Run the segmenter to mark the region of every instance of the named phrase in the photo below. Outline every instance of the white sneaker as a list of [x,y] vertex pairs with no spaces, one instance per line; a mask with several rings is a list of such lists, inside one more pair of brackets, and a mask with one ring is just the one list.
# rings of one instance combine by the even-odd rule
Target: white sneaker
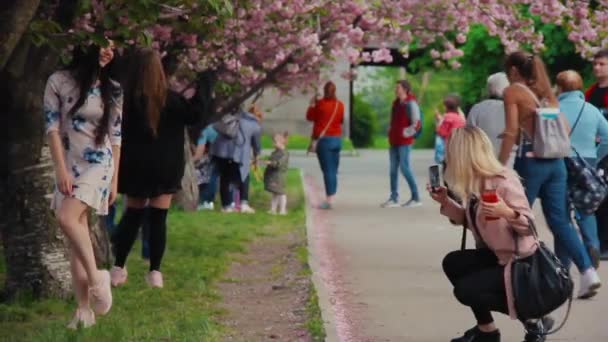
[[227,207],[222,208],[221,212],[224,213],[235,213],[236,211],[235,207],[229,206]]
[[214,210],[214,203],[212,202],[204,202],[198,206],[197,209],[198,210]]
[[381,208],[397,208],[400,206],[398,202],[396,200],[390,199],[380,205]]
[[242,203],[241,205],[240,212],[243,213],[250,214],[254,214],[255,212],[255,210],[251,207],[250,207],[248,203]]
[[581,276],[579,293],[578,295],[578,299],[587,299],[592,297],[596,295],[598,290],[601,286],[601,281],[598,274],[594,268],[590,268],[584,272]]
[[411,199],[402,205],[402,207],[407,208],[413,208],[422,206],[422,202],[418,200],[415,200]]

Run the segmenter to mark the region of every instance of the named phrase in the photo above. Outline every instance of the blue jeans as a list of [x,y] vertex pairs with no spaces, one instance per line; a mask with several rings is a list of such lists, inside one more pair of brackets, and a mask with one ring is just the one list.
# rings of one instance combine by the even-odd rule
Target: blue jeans
[[324,137],[319,139],[316,152],[323,175],[326,193],[327,196],[332,196],[336,194],[338,182],[337,176],[340,158],[340,153],[342,145],[342,141],[340,137]]
[[199,184],[199,203],[201,204],[207,202],[214,202],[216,195],[218,183],[219,174],[215,165],[211,165],[211,173],[210,178],[208,183]]
[[410,157],[411,145],[404,145],[400,146],[392,146],[389,148],[390,166],[390,199],[394,201],[399,201],[398,184],[398,169],[400,169],[408,184],[411,192],[411,199],[417,201],[419,200],[419,195],[414,175],[410,166]]
[[522,179],[530,206],[535,202],[536,198],[540,198],[544,215],[549,227],[553,234],[555,243],[554,247],[556,255],[564,265],[569,265],[572,259],[581,273],[585,271],[591,267],[591,260],[580,238],[571,223],[568,209],[567,190],[567,172],[563,159],[542,159],[523,157],[517,157],[514,167]]
[[[583,241],[584,245],[589,249],[590,248],[600,251],[600,243],[598,233],[598,227],[597,220],[595,214],[589,215],[580,212],[575,209],[575,215],[576,219]],[[594,168],[597,166],[597,159],[593,158],[584,158],[590,166]]]

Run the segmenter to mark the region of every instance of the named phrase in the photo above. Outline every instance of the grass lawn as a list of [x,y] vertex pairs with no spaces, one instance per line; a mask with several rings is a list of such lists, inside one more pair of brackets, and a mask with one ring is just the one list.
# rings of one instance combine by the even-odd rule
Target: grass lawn
[[[290,150],[305,150],[308,148],[310,141],[310,137],[306,136],[298,135],[290,135],[287,148]],[[273,149],[272,138],[268,135],[262,135],[262,149]],[[346,138],[343,141],[342,151],[354,152],[354,148],[350,139]]]
[[[220,299],[214,289],[214,283],[221,278],[231,261],[231,253],[243,252],[248,242],[258,236],[274,235],[305,228],[304,197],[299,172],[295,170],[290,170],[288,182],[291,215],[284,217],[265,214],[269,201],[269,195],[263,191],[260,182],[252,181],[252,204],[260,213],[253,215],[227,214],[203,212],[188,213],[175,210],[169,215],[169,231],[168,244],[162,270],[165,276],[165,289],[157,290],[148,288],[144,281],[147,265],[140,257],[141,245],[137,243],[128,261],[129,280],[125,286],[114,290],[114,305],[109,315],[97,318],[97,324],[92,328],[75,332],[64,328],[75,310],[74,303],[57,300],[36,301],[24,299],[12,304],[0,304],[0,341],[222,341],[222,327],[213,319],[222,313],[216,308]],[[308,309],[311,314],[308,325],[312,333],[323,334],[319,329],[320,316],[316,300],[313,296]],[[0,280],[3,279],[3,266],[0,262]]]

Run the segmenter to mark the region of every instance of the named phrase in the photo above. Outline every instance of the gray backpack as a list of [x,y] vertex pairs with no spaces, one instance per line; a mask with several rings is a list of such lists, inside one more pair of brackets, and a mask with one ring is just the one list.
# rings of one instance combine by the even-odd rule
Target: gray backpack
[[[534,117],[535,123],[535,129],[533,133],[533,137],[528,137],[532,142],[534,154],[536,158],[545,159],[555,159],[569,157],[572,151],[569,133],[569,127],[567,120],[561,112],[559,108],[544,107],[534,93],[526,86],[520,83],[515,83],[528,91],[535,101],[537,105],[537,109]],[[527,133],[522,131],[525,135]]]

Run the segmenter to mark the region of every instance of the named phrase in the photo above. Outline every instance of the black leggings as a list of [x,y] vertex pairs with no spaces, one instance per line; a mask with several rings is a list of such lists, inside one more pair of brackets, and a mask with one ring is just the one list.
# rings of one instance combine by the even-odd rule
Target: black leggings
[[508,314],[508,307],[506,299],[506,295],[504,275],[504,266],[499,265],[497,258],[491,250],[485,248],[483,249],[455,251],[449,253],[443,260],[443,269],[446,275],[454,287],[454,294],[457,300],[464,305],[471,307],[477,321],[481,325],[492,323],[494,321],[491,312],[492,311]]
[[[112,237],[112,241],[115,247],[115,266],[123,268],[127,258],[137,237],[137,234],[144,219],[145,209],[133,208],[127,208],[117,228]],[[166,244],[166,221],[168,209],[149,207],[149,213],[148,217],[149,231],[150,265],[149,271],[159,271]]]

